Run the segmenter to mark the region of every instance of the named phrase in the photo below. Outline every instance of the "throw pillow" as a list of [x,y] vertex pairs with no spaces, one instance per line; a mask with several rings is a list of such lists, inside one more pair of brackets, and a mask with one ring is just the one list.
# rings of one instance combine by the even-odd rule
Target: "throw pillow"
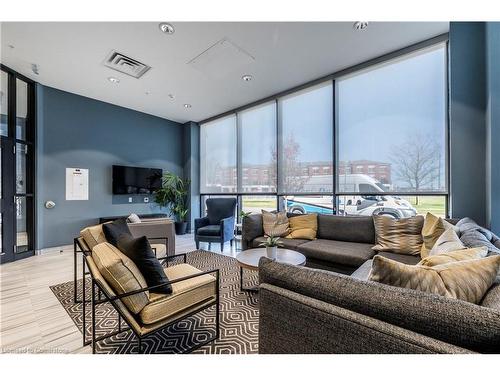
[[[122,253],[119,249],[107,242],[103,242],[95,246],[92,251],[92,258],[101,274],[116,294],[122,294],[146,288],[147,284],[143,276],[133,261]],[[149,302],[149,291],[133,294],[122,299],[123,303],[135,314],[139,313]]]
[[423,242],[421,233],[424,222],[423,216],[417,216],[401,219],[396,219],[386,216],[373,216],[376,236],[376,245],[371,249],[379,251],[384,251],[412,255],[419,255]]
[[369,279],[375,281],[394,286],[412,289],[478,304],[494,282],[500,267],[500,256],[492,256],[480,259],[467,260],[442,264],[433,267],[408,265],[376,255],[373,260],[372,269]]
[[454,228],[450,228],[445,230],[441,236],[437,239],[428,255],[435,255],[457,250],[466,249],[466,248],[460,240]]
[[464,249],[452,251],[446,253],[428,256],[419,262],[418,265],[427,266],[432,267],[441,264],[452,262],[467,260],[484,258],[488,254],[488,249],[485,247],[477,247],[479,248]]
[[454,226],[443,219],[428,212],[425,217],[424,224],[422,230],[423,243],[421,250],[421,257],[422,259],[428,256],[431,250],[438,239],[446,230]]
[[283,237],[289,234],[289,220],[287,216],[286,212],[279,212],[275,213],[262,210],[263,227],[265,236]]
[[316,239],[318,225],[317,222],[317,214],[303,214],[305,215],[300,215],[289,218],[290,228],[290,233],[285,238],[298,239],[303,239],[312,240]]
[[127,221],[127,222],[132,223],[140,223],[142,222],[138,215],[134,213],[132,213],[128,216]]
[[[129,258],[134,262],[143,276],[149,288],[169,281],[162,266],[156,257],[146,237],[145,236],[134,238],[130,235],[124,234],[119,237],[118,242],[118,248]],[[151,292],[168,294],[172,294],[172,289],[171,284],[157,288],[151,289]]]
[[126,234],[131,236],[131,233],[124,218],[116,220],[112,222],[103,224],[103,230],[106,240],[112,245],[117,247],[118,239],[122,234]]
[[81,230],[80,234],[83,238],[85,242],[91,250],[97,245],[101,243],[106,242],[106,239],[103,230],[103,224],[87,227]]

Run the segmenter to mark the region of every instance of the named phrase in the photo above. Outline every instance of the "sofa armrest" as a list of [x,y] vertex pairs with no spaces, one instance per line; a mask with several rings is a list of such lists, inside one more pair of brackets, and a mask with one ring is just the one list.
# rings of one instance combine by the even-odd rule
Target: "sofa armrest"
[[210,224],[208,217],[209,216],[204,216],[206,217],[199,218],[195,218],[194,221],[194,234],[196,235],[198,229],[208,225]]
[[220,224],[221,228],[221,231],[222,241],[225,242],[234,238],[235,218],[236,217],[232,216],[221,220]]
[[[127,224],[132,235],[136,237],[146,236],[152,244],[163,244],[167,246],[166,255],[171,255],[175,254],[175,230],[173,222],[167,219],[159,220],[137,223],[129,223]],[[169,240],[164,240],[163,238],[167,238]]]
[[243,218],[242,225],[242,249],[244,250],[249,248],[251,243],[255,238],[259,237],[264,236],[262,217],[262,214],[253,214]]
[[288,265],[270,261],[262,257],[259,264],[259,281],[298,293],[399,327],[461,347],[480,352],[500,352],[500,311],[459,300],[409,289],[395,287],[371,281],[365,281],[332,272]]
[[381,321],[343,308],[268,284],[261,284],[259,288],[259,354],[332,354],[336,353],[345,354],[358,353],[362,354],[389,353],[470,353],[470,351]]

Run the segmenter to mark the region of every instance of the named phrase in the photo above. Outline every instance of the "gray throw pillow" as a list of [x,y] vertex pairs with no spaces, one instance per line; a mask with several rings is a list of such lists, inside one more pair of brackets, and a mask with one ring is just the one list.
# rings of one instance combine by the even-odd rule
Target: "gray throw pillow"
[[132,223],[140,223],[142,222],[138,215],[134,213],[132,213],[128,216],[127,221],[127,222]]

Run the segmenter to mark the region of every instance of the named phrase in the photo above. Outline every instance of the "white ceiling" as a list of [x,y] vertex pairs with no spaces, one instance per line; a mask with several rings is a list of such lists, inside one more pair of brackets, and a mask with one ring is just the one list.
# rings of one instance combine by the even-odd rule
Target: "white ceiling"
[[[64,23],[41,22],[37,23],[1,23],[1,59],[2,63],[45,85],[180,122],[198,121],[279,92],[339,70],[448,31],[448,22],[371,22],[366,30],[355,31],[352,23],[341,22],[321,23],[246,23],[202,22],[174,23],[175,32],[172,36],[161,33],[157,23],[148,22]],[[105,67],[102,62],[111,50],[116,50],[153,67],[142,78],[136,79]],[[245,51],[239,56],[233,50],[221,48],[220,53],[205,54],[203,59],[190,61],[224,38]],[[255,78],[250,82],[244,82],[240,77],[249,73]],[[120,84],[112,84],[106,79],[111,76],[119,78]],[[35,75],[31,70],[31,64],[39,65],[39,75]],[[192,108],[184,109],[184,103],[190,103]],[[174,99],[168,97],[173,93]]]

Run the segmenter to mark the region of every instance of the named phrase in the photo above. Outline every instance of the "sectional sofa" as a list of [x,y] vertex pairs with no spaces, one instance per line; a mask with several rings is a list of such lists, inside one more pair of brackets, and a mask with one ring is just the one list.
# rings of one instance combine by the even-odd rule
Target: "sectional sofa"
[[[318,239],[312,241],[283,239],[284,246],[303,253],[307,257],[306,267],[298,267],[274,262],[262,257],[259,267],[259,353],[483,353],[500,353],[500,276],[478,305],[467,302],[413,290],[386,285],[368,280],[372,259],[376,252],[371,249],[376,239],[372,217],[345,217],[318,215]],[[252,215],[244,219],[242,229],[243,249],[258,246],[263,240],[262,215]],[[376,254],[408,264],[417,264],[421,257],[383,252]]]

